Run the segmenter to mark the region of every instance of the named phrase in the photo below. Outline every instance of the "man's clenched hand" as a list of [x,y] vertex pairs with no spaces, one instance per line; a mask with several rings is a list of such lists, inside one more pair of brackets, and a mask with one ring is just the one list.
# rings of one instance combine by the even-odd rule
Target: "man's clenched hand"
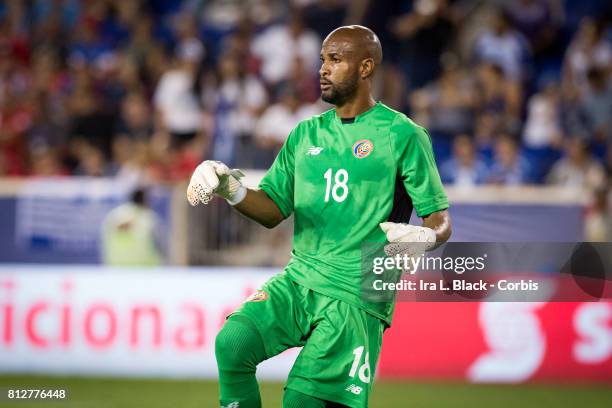
[[187,191],[187,199],[192,206],[196,206],[200,203],[207,204],[210,202],[214,194],[226,199],[231,205],[235,205],[242,201],[246,195],[246,188],[241,184],[240,179],[245,176],[239,169],[231,169],[226,165],[218,161],[207,160],[201,163],[195,170],[191,178]]
[[434,230],[430,228],[400,223],[384,222],[379,224],[384,233],[385,232],[387,239],[390,243],[385,246],[385,253],[389,256],[406,253],[410,256],[420,255],[436,246],[436,234]]

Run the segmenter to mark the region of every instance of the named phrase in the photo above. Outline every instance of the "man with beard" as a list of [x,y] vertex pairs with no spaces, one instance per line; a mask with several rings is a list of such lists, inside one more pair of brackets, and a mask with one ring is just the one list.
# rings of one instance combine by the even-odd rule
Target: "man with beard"
[[[380,42],[372,31],[361,25],[336,28],[322,43],[320,76],[322,99],[334,105],[334,109],[301,122],[293,130],[257,190],[247,189],[239,183],[242,173],[218,162],[205,161],[194,172],[187,193],[190,204],[207,203],[216,194],[227,200],[236,210],[271,229],[294,213],[294,233],[292,258],[282,273],[271,278],[228,318],[216,339],[216,351],[222,407],[243,408],[262,407],[255,373],[257,364],[292,347],[304,346],[291,371],[285,390],[283,406],[287,408],[334,407],[366,407],[379,354],[383,332],[391,323],[394,301],[374,301],[362,297],[361,245],[368,242],[409,242],[428,250],[447,240],[450,235],[448,204],[433,157],[430,139],[425,130],[403,115],[374,100],[371,91],[374,73],[382,58]],[[423,226],[407,225],[413,206],[424,221]]]

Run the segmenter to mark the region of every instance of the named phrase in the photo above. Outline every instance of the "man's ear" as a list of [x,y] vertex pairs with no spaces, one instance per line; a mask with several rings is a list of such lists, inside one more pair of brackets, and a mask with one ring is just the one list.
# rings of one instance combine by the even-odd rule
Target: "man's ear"
[[374,62],[372,58],[367,58],[362,61],[361,66],[360,74],[362,79],[365,79],[373,75],[374,70],[375,66]]

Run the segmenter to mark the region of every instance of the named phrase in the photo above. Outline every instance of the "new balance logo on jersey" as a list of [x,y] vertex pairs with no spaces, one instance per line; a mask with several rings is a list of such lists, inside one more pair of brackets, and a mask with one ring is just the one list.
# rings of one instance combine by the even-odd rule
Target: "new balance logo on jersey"
[[356,395],[360,395],[361,391],[362,393],[363,388],[354,384],[352,384],[345,389],[345,390],[351,392]]
[[306,154],[309,155],[313,155],[315,156],[320,154],[323,149],[323,147],[321,147],[311,146],[308,150]]
[[239,408],[239,402],[235,401],[236,402],[231,402],[231,403],[225,406],[221,406],[221,408]]

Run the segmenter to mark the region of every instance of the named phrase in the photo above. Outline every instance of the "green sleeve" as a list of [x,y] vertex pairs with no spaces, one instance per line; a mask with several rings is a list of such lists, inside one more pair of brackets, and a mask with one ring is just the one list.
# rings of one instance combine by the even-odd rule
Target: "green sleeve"
[[449,207],[448,199],[444,191],[433,153],[431,139],[429,135],[425,129],[413,123],[407,118],[397,117],[392,128],[393,145],[397,159],[399,172],[407,192],[411,198],[418,217],[424,217],[434,212],[443,210]]
[[295,148],[294,143],[296,128],[290,134],[277,156],[274,162],[260,183],[259,188],[265,192],[276,204],[280,210],[285,219],[293,212],[294,204],[294,175],[295,167],[294,152]]

